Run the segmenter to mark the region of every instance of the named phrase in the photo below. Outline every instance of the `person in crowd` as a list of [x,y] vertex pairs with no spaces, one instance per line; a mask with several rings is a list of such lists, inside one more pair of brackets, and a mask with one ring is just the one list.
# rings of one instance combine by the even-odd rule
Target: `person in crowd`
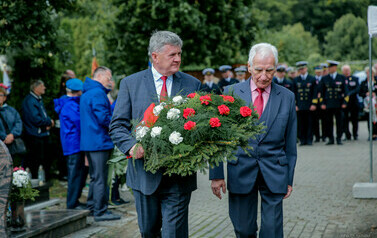
[[197,189],[196,174],[190,175],[184,177],[176,175],[168,176],[159,171],[153,174],[144,170],[144,148],[136,140],[130,132],[132,128],[131,120],[141,120],[145,111],[151,103],[155,103],[180,94],[184,96],[200,90],[201,82],[190,75],[180,72],[182,41],[178,35],[169,31],[157,31],[152,34],[149,44],[148,53],[152,63],[152,67],[122,79],[110,128],[110,134],[117,147],[125,154],[133,157],[134,163],[128,163],[126,182],[128,186],[132,188],[134,194],[140,232],[142,237],[188,237],[188,209],[192,191]]
[[80,100],[80,126],[81,130],[80,145],[80,150],[85,152],[89,163],[90,184],[87,202],[87,208],[92,212],[95,221],[103,221],[120,219],[119,215],[113,214],[108,210],[109,190],[107,185],[108,171],[108,167],[107,162],[114,147],[113,143],[109,135],[109,126],[111,119],[111,106],[107,95],[112,86],[112,74],[110,69],[103,66],[96,68],[93,74],[93,79],[86,78],[83,87],[83,94]]
[[295,68],[293,67],[288,67],[286,70],[288,77],[287,79],[289,80],[293,83],[294,78],[298,77],[297,76],[297,72]]
[[219,82],[218,85],[220,88],[222,92],[226,86],[238,83],[238,80],[237,80],[232,77],[233,75],[232,70],[231,72],[232,68],[230,65],[223,65],[219,67],[220,73],[221,71],[222,79],[221,78]]
[[327,63],[321,63],[320,66],[321,66],[323,70],[322,71],[322,77],[323,77],[329,74],[329,68],[328,70],[329,64]]
[[[366,117],[368,121],[367,125],[368,127],[368,131],[370,131],[369,118],[371,111],[370,113],[369,103],[370,99],[369,96],[369,86],[368,86],[370,79],[370,72],[369,67],[365,67],[365,72],[367,76],[367,79],[361,83],[359,95],[363,98],[363,104],[364,108],[363,109],[366,114]],[[376,112],[375,110],[372,110],[372,139],[375,140],[377,139],[377,127],[376,120],[377,122]],[[377,92],[377,86],[376,81],[375,79],[373,83],[372,94],[372,108],[375,109],[377,108],[375,107],[377,102],[376,98]],[[377,72],[372,66],[372,78],[376,79],[375,78]]]
[[[313,133],[315,137],[315,142],[320,142],[320,138],[321,140],[321,137],[324,142],[326,137],[325,135],[324,126],[324,112],[321,108],[320,106],[317,106],[315,111],[313,113],[313,123],[312,127],[313,129]],[[317,94],[319,91],[319,86],[321,82],[323,71],[323,69],[321,65],[314,67],[315,77],[314,75],[316,82],[316,88]]]
[[278,65],[276,69],[275,77],[273,78],[273,82],[290,90],[291,91],[293,91],[293,83],[285,77],[286,73],[286,67],[283,65]]
[[21,114],[24,127],[24,141],[28,153],[24,162],[25,167],[29,167],[32,174],[33,178],[37,178],[39,165],[42,165],[45,171],[46,179],[50,179],[50,168],[52,159],[49,155],[49,149],[51,145],[50,139],[49,137],[51,128],[54,126],[54,121],[48,116],[42,100],[42,96],[45,92],[46,88],[43,81],[39,80],[31,81],[30,92],[24,99],[22,103],[22,109]]
[[316,82],[315,78],[307,73],[307,66],[308,62],[304,61],[300,61],[296,63],[299,74],[294,80],[293,83],[294,92],[296,99],[296,107],[298,123],[299,137],[300,141],[300,145],[312,145],[313,141],[313,134],[312,127],[313,113],[316,109],[316,105],[318,104],[318,98]]
[[325,110],[326,120],[325,126],[326,135],[330,139],[325,145],[333,145],[334,143],[333,125],[334,119],[333,121],[334,115],[336,120],[336,140],[338,145],[342,145],[341,136],[342,138],[342,109],[346,108],[348,100],[346,84],[346,78],[342,75],[337,73],[337,66],[339,62],[331,60],[326,60],[329,64],[329,74],[322,78],[319,91],[320,93],[321,108]]
[[266,131],[255,139],[251,139],[249,145],[254,148],[248,153],[239,148],[236,154],[237,160],[228,161],[227,170],[227,187],[224,179],[223,163],[210,170],[209,177],[213,194],[221,199],[221,189],[224,194],[228,188],[229,194],[229,215],[235,230],[236,237],[256,237],[258,229],[257,223],[258,207],[258,191],[261,198],[261,224],[258,237],[269,238],[283,238],[283,199],[289,197],[292,191],[294,172],[297,156],[296,140],[297,136],[297,125],[295,105],[295,96],[291,91],[272,82],[278,61],[278,53],[276,47],[266,43],[253,45],[249,54],[248,67],[251,77],[246,82],[226,87],[225,92],[233,90],[235,94],[245,101],[247,105],[252,101],[260,117],[260,122],[266,124]]
[[244,82],[246,81],[246,77],[247,67],[243,65],[242,66],[235,68],[236,78],[238,81],[239,82]]
[[[20,116],[16,109],[10,106],[6,103],[7,97],[7,88],[4,84],[4,86],[0,88],[0,138],[7,146],[11,145],[14,141],[15,138],[21,137],[22,129],[22,121]],[[13,159],[14,154],[11,154]]]
[[342,73],[346,78],[346,87],[348,92],[349,100],[345,109],[343,109],[344,115],[344,119],[343,132],[345,133],[346,139],[347,140],[351,140],[351,134],[349,128],[349,123],[351,120],[352,126],[352,135],[355,141],[356,140],[358,139],[358,126],[359,106],[359,102],[357,96],[359,92],[360,89],[359,80],[357,77],[351,75],[351,68],[349,65],[345,65],[343,66],[342,67]]
[[82,81],[76,78],[67,80],[66,85],[66,95],[54,100],[55,110],[59,116],[60,124],[60,136],[63,153],[66,158],[68,176],[67,205],[67,209],[78,209],[82,210],[87,208],[85,205],[80,203],[79,199],[81,196],[82,190],[85,185],[85,182],[87,174],[87,170],[85,164],[85,157],[84,153],[80,151],[80,97],[82,93],[83,87]]
[[66,94],[66,83],[69,79],[76,78],[75,72],[72,70],[68,69],[64,71],[61,77],[60,82],[59,97],[67,95]]
[[219,87],[213,80],[214,80],[214,76],[215,70],[211,68],[207,68],[203,70],[202,73],[204,76],[204,81],[202,85],[200,90],[206,92],[213,92],[216,94],[220,94],[221,92],[220,88]]

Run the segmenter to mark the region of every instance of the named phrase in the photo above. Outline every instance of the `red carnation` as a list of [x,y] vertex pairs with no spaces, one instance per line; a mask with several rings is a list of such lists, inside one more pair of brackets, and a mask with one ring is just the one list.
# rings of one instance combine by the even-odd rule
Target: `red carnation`
[[229,115],[230,111],[230,109],[225,105],[222,105],[218,106],[219,113],[222,115]]
[[191,93],[186,96],[189,98],[194,98],[196,95],[196,93]]
[[13,172],[15,172],[19,170],[25,170],[21,167],[15,167],[13,170]]
[[224,102],[227,101],[231,102],[232,104],[235,100],[234,97],[230,96],[223,95],[219,95],[223,97]]
[[221,125],[219,118],[211,118],[209,123],[211,126],[211,127],[215,128],[216,127],[220,127]]
[[252,112],[252,111],[249,107],[245,106],[244,106],[240,108],[240,113],[243,117],[247,117],[251,116]]
[[189,121],[184,124],[184,129],[187,130],[192,130],[196,125],[196,123],[192,121]]
[[211,97],[208,95],[204,95],[206,96],[201,96],[200,98],[201,104],[203,104],[208,105],[210,100],[211,101],[212,101]]
[[183,117],[186,119],[191,116],[194,116],[195,114],[195,110],[192,108],[187,108],[183,110]]

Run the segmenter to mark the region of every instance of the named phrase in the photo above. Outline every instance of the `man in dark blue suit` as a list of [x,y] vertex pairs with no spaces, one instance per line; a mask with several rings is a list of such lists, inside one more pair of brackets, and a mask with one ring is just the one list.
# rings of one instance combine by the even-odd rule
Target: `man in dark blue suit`
[[[283,199],[289,197],[291,193],[297,154],[296,146],[297,124],[295,105],[295,96],[291,91],[272,82],[278,60],[278,54],[275,47],[266,43],[262,43],[252,46],[249,55],[248,67],[251,77],[245,82],[227,87],[225,91],[233,91],[234,95],[244,100],[247,105],[253,102],[260,116],[260,122],[266,125],[265,131],[254,139],[250,139],[250,146],[254,148],[247,154],[240,148],[236,153],[237,160],[227,162],[229,201],[229,214],[234,227],[236,236],[240,238],[253,237],[257,236],[258,191],[261,197],[261,228],[258,237],[267,238],[283,238]],[[221,189],[225,194],[226,188],[224,178],[223,165],[218,166],[210,170],[211,187],[214,194],[221,199]]]
[[142,237],[188,237],[188,207],[192,192],[197,188],[196,179],[196,174],[184,177],[163,175],[163,170],[153,174],[144,170],[144,148],[137,141],[130,133],[132,129],[131,120],[141,120],[145,111],[151,104],[164,100],[166,96],[185,95],[199,90],[201,85],[200,81],[190,75],[180,72],[182,40],[174,33],[167,31],[157,31],[151,36],[148,53],[152,63],[151,68],[131,75],[122,80],[110,128],[110,133],[113,141],[122,152],[133,157],[134,161],[130,161],[127,170],[126,184],[133,189],[138,217],[138,223]]

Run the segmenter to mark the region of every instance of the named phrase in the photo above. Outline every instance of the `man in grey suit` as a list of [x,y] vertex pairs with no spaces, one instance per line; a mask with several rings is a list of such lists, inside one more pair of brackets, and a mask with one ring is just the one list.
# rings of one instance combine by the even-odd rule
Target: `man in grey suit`
[[[262,43],[253,46],[249,54],[248,69],[252,76],[245,82],[226,87],[225,92],[232,91],[249,105],[252,101],[260,117],[260,122],[266,125],[265,131],[254,139],[250,139],[250,145],[254,149],[249,151],[250,155],[239,149],[236,153],[237,160],[227,162],[229,201],[229,213],[237,238],[256,237],[257,231],[258,191],[261,197],[261,228],[258,237],[269,238],[283,238],[283,199],[291,195],[294,172],[297,156],[296,143],[297,125],[294,94],[289,90],[272,82],[278,60],[278,54],[276,48],[270,44]],[[224,177],[223,164],[210,170],[211,187],[214,194],[221,199],[221,189],[225,194],[226,188]]]
[[152,63],[152,68],[134,74],[125,78],[121,82],[120,89],[110,128],[110,134],[114,142],[122,152],[133,157],[134,161],[128,164],[127,175],[127,185],[133,189],[138,217],[138,223],[142,237],[188,237],[188,207],[192,192],[197,188],[196,175],[183,177],[175,175],[169,176],[163,174],[163,170],[153,174],[144,170],[144,149],[137,142],[130,132],[132,129],[131,120],[141,120],[146,109],[153,103],[165,100],[166,96],[185,95],[199,90],[201,85],[200,81],[190,75],[180,72],[182,40],[175,33],[167,31],[156,31],[151,37],[149,44],[148,53]]

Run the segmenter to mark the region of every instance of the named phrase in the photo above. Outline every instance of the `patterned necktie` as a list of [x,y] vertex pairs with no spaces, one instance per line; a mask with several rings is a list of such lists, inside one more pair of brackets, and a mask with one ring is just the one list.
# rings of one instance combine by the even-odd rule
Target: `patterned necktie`
[[259,118],[260,118],[263,112],[264,101],[263,100],[262,94],[264,91],[264,89],[257,88],[256,90],[258,91],[258,95],[255,100],[254,105],[258,114],[259,114]]
[[166,101],[168,96],[166,83],[167,77],[168,76],[162,76],[161,79],[163,80],[163,84],[160,94],[160,102],[165,101]]

